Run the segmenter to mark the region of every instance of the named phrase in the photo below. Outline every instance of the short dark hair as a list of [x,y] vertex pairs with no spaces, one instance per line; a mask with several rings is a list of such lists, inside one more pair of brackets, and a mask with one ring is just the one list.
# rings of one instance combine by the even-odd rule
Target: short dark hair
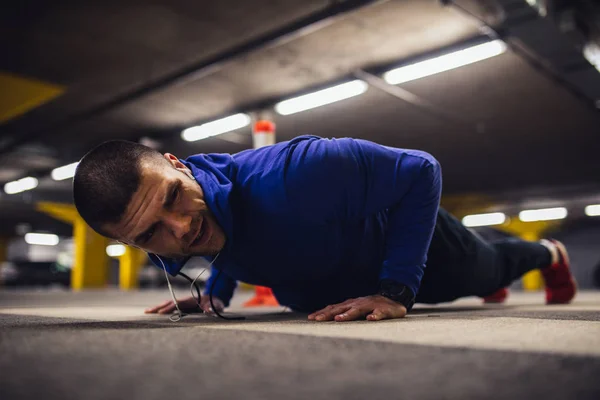
[[140,164],[142,160],[148,157],[158,157],[166,162],[159,152],[146,146],[134,142],[119,140],[113,140],[101,144],[90,151],[82,158],[76,170],[73,182],[73,196],[75,205],[79,213],[89,226],[101,235],[114,238],[113,234],[103,229],[106,224],[119,222],[134,194],[138,190],[141,180]]

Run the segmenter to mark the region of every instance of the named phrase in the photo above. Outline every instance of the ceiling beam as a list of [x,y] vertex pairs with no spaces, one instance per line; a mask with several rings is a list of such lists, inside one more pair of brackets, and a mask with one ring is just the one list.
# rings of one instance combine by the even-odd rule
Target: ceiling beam
[[48,135],[56,131],[115,109],[151,93],[175,85],[186,84],[212,74],[223,68],[227,63],[261,49],[278,46],[321,29],[329,25],[350,13],[358,10],[364,7],[388,1],[389,0],[334,0],[326,7],[277,29],[268,32],[255,38],[220,53],[210,58],[188,66],[121,95],[115,97],[106,102],[57,122],[48,127],[29,132],[0,132],[5,138],[0,145],[0,155],[4,154],[43,135]]

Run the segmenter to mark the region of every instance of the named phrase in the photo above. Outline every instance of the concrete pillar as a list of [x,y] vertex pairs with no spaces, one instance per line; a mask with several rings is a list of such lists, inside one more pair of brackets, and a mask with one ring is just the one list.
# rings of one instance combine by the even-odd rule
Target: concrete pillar
[[[275,124],[269,120],[259,119],[254,123],[253,130],[253,140],[254,148],[257,149],[266,146],[272,145],[276,143],[275,128]],[[277,306],[278,302],[274,296],[272,291],[269,287],[255,286],[255,296],[244,303],[244,307],[267,306]]]
[[276,140],[275,131],[275,125],[273,122],[266,120],[259,120],[254,123],[253,130],[253,143],[255,149],[275,144]]

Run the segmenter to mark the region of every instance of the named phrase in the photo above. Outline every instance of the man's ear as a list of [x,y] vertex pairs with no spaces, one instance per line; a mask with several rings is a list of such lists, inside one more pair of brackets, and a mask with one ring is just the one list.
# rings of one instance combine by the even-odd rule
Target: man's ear
[[183,167],[185,168],[185,167],[176,156],[170,153],[166,153],[162,156],[177,169],[179,169]]
[[191,175],[191,171],[174,155],[170,153],[165,153],[163,156],[173,167],[188,175]]
[[187,175],[187,176],[193,180],[194,180],[193,174],[192,173],[189,168],[182,163],[177,157],[170,153],[165,153],[164,156],[167,161],[170,162],[173,167]]

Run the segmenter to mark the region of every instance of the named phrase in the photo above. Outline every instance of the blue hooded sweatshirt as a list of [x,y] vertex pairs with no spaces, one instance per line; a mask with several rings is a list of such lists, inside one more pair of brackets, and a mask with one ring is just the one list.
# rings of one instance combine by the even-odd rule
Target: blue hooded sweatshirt
[[[300,311],[313,311],[348,299],[377,293],[380,280],[386,278],[406,284],[416,295],[424,272],[427,253],[435,224],[441,192],[441,170],[436,160],[426,152],[385,147],[368,141],[355,139],[324,139],[314,136],[302,136],[287,142],[234,154],[198,154],[183,161],[203,189],[206,203],[225,233],[226,244],[212,267],[222,271],[217,281],[214,269],[206,287],[228,305],[238,281],[270,287],[281,304]],[[176,276],[185,262],[164,259],[168,273]],[[155,255],[149,255],[156,265],[163,267]]]

